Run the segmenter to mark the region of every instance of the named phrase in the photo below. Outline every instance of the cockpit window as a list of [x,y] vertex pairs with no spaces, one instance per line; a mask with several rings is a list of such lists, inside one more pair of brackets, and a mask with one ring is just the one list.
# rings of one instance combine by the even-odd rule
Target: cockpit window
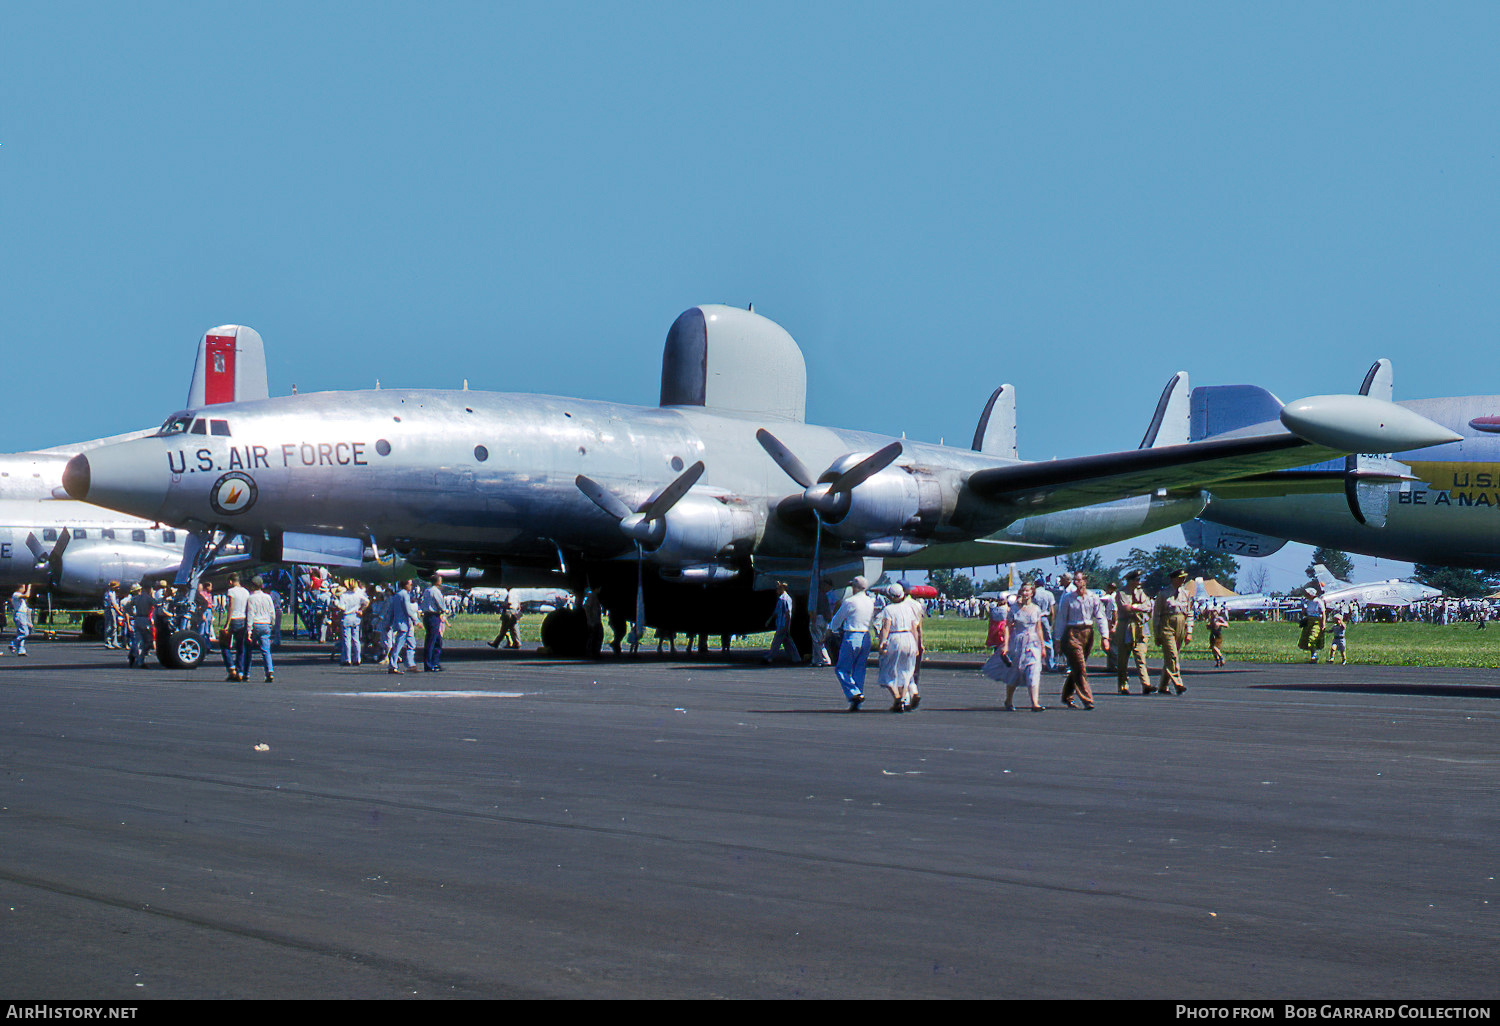
[[202,418],[197,418],[192,425],[191,433],[202,435],[207,434],[207,422]]
[[194,418],[191,413],[179,413],[173,415],[166,420],[157,433],[158,438],[187,432],[191,426]]
[[227,420],[217,419],[210,420],[211,434],[217,436],[230,436],[231,432]]

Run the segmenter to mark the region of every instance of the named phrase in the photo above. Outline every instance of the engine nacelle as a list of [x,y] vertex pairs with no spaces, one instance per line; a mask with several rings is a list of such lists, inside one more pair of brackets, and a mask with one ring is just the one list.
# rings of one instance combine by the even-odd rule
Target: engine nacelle
[[113,580],[125,583],[139,582],[148,578],[172,578],[180,564],[180,556],[176,558],[159,546],[120,544],[81,545],[77,541],[66,549],[62,555],[58,586],[65,592],[77,594],[95,594],[100,592]]
[[[846,511],[836,518],[825,516],[824,523],[830,532],[842,538],[858,541],[901,535],[920,535],[930,532],[942,516],[942,494],[938,483],[927,473],[894,467],[880,472],[852,489],[848,494]],[[843,472],[836,463],[825,478]],[[849,463],[857,461],[857,457],[849,457]]]
[[659,544],[647,550],[648,557],[655,563],[667,566],[701,564],[749,553],[758,539],[759,529],[758,517],[748,507],[731,499],[722,500],[710,495],[689,494],[665,514],[663,537]]

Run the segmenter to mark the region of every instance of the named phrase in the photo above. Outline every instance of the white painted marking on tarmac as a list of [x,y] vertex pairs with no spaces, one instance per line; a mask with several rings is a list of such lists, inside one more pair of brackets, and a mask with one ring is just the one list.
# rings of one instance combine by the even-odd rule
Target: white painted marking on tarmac
[[350,692],[332,693],[337,696],[344,697],[411,698],[515,698],[524,697],[524,693],[516,692],[468,691],[393,691],[391,692]]

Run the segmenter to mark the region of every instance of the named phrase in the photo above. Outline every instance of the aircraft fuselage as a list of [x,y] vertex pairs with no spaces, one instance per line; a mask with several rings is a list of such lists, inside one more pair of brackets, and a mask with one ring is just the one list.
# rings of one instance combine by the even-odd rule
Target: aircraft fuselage
[[[141,516],[198,529],[213,528],[249,535],[293,532],[361,538],[436,562],[457,555],[556,563],[560,550],[596,560],[634,554],[631,543],[574,482],[580,474],[599,481],[635,509],[695,461],[705,461],[706,473],[681,505],[688,530],[673,553],[675,562],[731,560],[747,556],[806,559],[812,551],[813,530],[773,515],[778,501],[799,490],[756,441],[756,429],[768,426],[815,469],[892,442],[887,436],[683,407],[655,408],[531,394],[402,390],[310,394],[217,406],[178,415],[181,431],[133,441],[91,455],[83,488],[90,500]],[[1101,544],[1188,520],[1202,508],[1199,499],[1133,499],[1026,519],[1002,503],[959,502],[962,480],[970,472],[1011,462],[973,451],[907,441],[898,461],[870,480],[869,515],[892,517],[892,528],[924,547],[905,561],[923,566],[986,565]],[[836,523],[824,535],[824,552],[840,544]],[[69,493],[81,494],[76,473]]]

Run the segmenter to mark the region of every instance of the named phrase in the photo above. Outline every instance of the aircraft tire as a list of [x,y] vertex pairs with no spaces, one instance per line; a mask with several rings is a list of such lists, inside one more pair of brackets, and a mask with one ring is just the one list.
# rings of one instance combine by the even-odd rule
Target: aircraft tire
[[541,632],[542,645],[554,655],[566,658],[582,658],[588,655],[589,641],[587,616],[580,610],[559,609],[547,614],[542,623]]
[[206,653],[206,642],[201,634],[188,630],[180,630],[172,633],[165,648],[163,663],[173,668],[184,669],[194,669],[202,663]]
[[104,632],[104,615],[97,613],[87,613],[82,617],[81,628],[82,636],[93,638],[102,637]]

